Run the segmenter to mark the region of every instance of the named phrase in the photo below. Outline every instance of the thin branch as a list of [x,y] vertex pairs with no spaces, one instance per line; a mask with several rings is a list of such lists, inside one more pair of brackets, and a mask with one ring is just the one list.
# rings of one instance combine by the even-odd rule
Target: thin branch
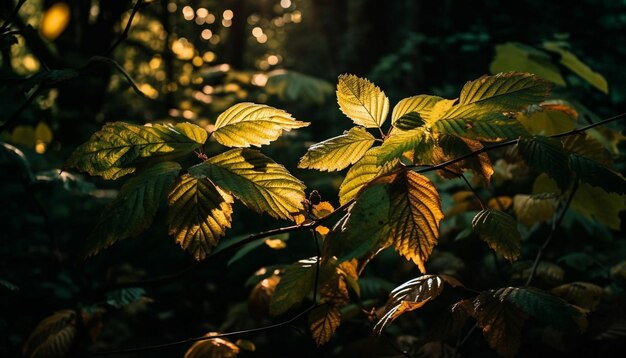
[[540,248],[537,254],[532,267],[528,278],[524,286],[529,286],[531,283],[536,273],[541,259],[543,255],[545,250],[553,238],[556,231],[559,227],[567,211],[571,204],[575,194],[578,188],[579,180],[575,178],[574,184],[572,188],[565,204],[560,212],[554,219],[552,223],[551,231],[543,244]]
[[101,56],[92,56],[88,61],[80,70],[84,70],[94,63],[99,62],[110,65],[119,71],[124,77],[136,93],[147,99],[152,100],[140,89],[136,83],[129,74],[125,71],[123,67],[114,60],[110,58]]
[[[417,170],[416,173],[423,173],[441,169],[453,164],[478,155],[487,152],[497,149],[517,144],[520,139],[513,139],[491,145],[480,149],[447,161],[428,168]],[[626,117],[626,112],[613,117],[588,125],[580,128],[565,132],[548,136],[554,138],[559,138],[584,132],[595,127],[615,121]],[[418,167],[421,165],[411,165],[410,167]]]
[[0,125],[0,132],[1,132],[9,128],[9,127],[19,116],[35,99],[43,90],[43,87],[38,83],[35,88],[31,93],[15,112],[12,114],[10,116],[5,122]]
[[287,320],[278,323],[256,328],[244,330],[229,332],[212,336],[201,336],[163,344],[124,349],[96,352],[87,355],[89,356],[102,356],[117,355],[131,353],[151,351],[202,341],[220,338],[224,338],[265,331],[274,329],[289,325],[319,306],[321,305],[313,304],[301,312]]
[[112,45],[105,53],[105,56],[109,56],[119,45],[123,41],[127,38],[134,18],[137,13],[143,4],[143,0],[137,0],[132,10],[123,32]]
[[27,0],[19,0],[18,4],[16,6],[13,11],[5,21],[0,28],[0,33],[4,31],[9,28],[9,27],[12,22],[13,18],[17,17],[19,11],[26,1]]
[[318,240],[317,233],[315,229],[310,229],[310,231],[313,237],[316,250],[316,270],[314,280],[313,304],[317,303],[318,289],[319,277],[320,271],[321,253]]

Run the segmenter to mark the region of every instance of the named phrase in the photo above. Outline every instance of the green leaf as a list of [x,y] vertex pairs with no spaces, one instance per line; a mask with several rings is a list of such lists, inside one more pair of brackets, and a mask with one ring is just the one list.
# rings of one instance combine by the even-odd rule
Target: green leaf
[[279,99],[286,101],[312,103],[321,105],[329,94],[333,92],[334,86],[330,83],[326,81],[294,71],[288,71],[281,69],[267,73],[267,82],[264,88],[267,93],[277,95]]
[[[444,98],[428,95],[418,95],[412,97],[406,98],[398,102],[394,108],[392,113],[391,120],[392,125],[400,129],[406,130],[418,127],[420,122],[424,123],[423,117],[428,115],[435,105],[438,102]],[[416,120],[418,118],[421,120]]]
[[301,159],[298,165],[299,168],[305,168],[332,171],[343,169],[361,159],[368,149],[373,145],[375,138],[362,127],[354,127],[348,131],[345,131],[343,135],[312,145]]
[[390,293],[389,298],[385,306],[383,315],[375,325],[374,330],[376,333],[381,334],[385,327],[401,315],[405,313],[418,309],[431,300],[435,299],[443,290],[444,286],[444,282],[438,275],[424,275],[410,280],[397,287]]
[[467,82],[461,91],[458,104],[446,111],[439,119],[466,119],[471,118],[478,119],[488,114],[520,111],[529,105],[539,103],[546,98],[552,88],[550,83],[530,73],[511,72],[497,74],[493,76],[483,76],[473,81]]
[[622,194],[626,194],[626,179],[618,173],[613,171],[601,164],[591,159],[573,154],[569,156],[569,166],[577,175],[580,180],[594,186],[599,187],[610,193]]
[[533,73],[554,83],[561,86],[566,86],[566,83],[559,70],[551,61],[549,55],[544,52],[523,44],[514,42],[509,42],[495,46],[496,54],[490,66],[490,73],[495,73],[511,71],[517,71]]
[[438,240],[439,234],[439,225],[444,215],[441,209],[440,198],[436,188],[429,179],[422,175],[409,171],[404,171],[397,176],[390,188],[390,214],[389,222],[391,226],[391,234],[396,251],[416,264],[422,273],[426,273],[425,264]]
[[341,111],[352,120],[355,124],[363,126],[367,128],[380,128],[386,119],[389,109],[389,100],[379,88],[366,79],[358,77],[354,75],[345,74],[338,77],[340,78],[337,87],[337,98]]
[[486,242],[491,248],[511,262],[517,260],[520,254],[521,244],[521,236],[516,226],[516,221],[509,215],[500,211],[489,209],[484,209],[476,215],[472,221],[472,226],[475,232],[479,234],[481,239]]
[[474,300],[474,310],[470,313],[475,319],[490,347],[504,357],[511,357],[515,356],[520,346],[523,325],[528,316],[515,305],[507,301],[494,297],[493,291],[488,291],[480,293]]
[[118,309],[128,305],[137,301],[144,297],[146,292],[143,288],[135,287],[130,287],[116,290],[109,293],[107,295],[106,303]]
[[543,47],[549,51],[560,55],[560,63],[572,71],[590,84],[606,94],[609,92],[607,81],[602,75],[594,71],[585,64],[576,56],[557,42],[544,42]]
[[390,199],[387,184],[377,184],[366,189],[359,197],[346,216],[337,224],[334,230],[329,233],[324,241],[324,251],[327,257],[337,256],[341,261],[362,257],[367,254],[389,245],[390,233],[389,221]]
[[217,244],[220,238],[225,235],[226,228],[230,228],[233,198],[217,187],[208,178],[195,178],[188,174],[182,175],[170,192],[168,197],[169,207],[167,218],[169,233],[183,249],[188,251],[199,261],[205,259]]
[[318,347],[323,345],[329,341],[341,322],[341,312],[337,306],[329,304],[325,304],[312,310],[308,317],[309,325],[314,341]]
[[547,292],[535,288],[525,287],[510,287],[499,289],[494,295],[501,300],[505,300],[514,304],[519,308],[534,318],[565,332],[570,333],[577,333],[581,332],[585,329],[587,324],[585,314],[579,309],[571,305],[562,299]]
[[513,208],[518,221],[529,228],[534,224],[544,222],[550,220],[553,216],[556,210],[558,202],[555,195],[546,194],[524,195],[515,195],[513,199]]
[[77,332],[76,310],[66,309],[57,312],[39,322],[37,326],[24,345],[22,353],[27,356],[36,358],[41,357],[65,357],[70,354]]
[[161,201],[166,195],[181,169],[180,164],[173,162],[161,162],[141,172],[136,176],[128,180],[121,188],[117,197],[104,211],[96,224],[92,233],[87,240],[85,251],[85,256],[91,256],[120,240],[135,236],[151,225],[152,221]]
[[231,193],[240,200],[248,207],[259,213],[265,212],[276,218],[290,219],[292,214],[298,213],[303,207],[305,185],[291,174],[282,166],[256,150],[241,148],[243,149],[233,149],[213,157],[202,163],[189,168],[189,173],[196,178],[208,177],[218,186]]
[[381,165],[393,160],[398,159],[407,151],[414,151],[414,157],[419,159],[424,162],[428,162],[432,154],[434,143],[432,136],[424,127],[419,127],[414,129],[406,131],[397,130],[393,130],[390,136],[388,136],[380,147],[377,164]]
[[519,154],[529,166],[539,171],[544,172],[556,180],[560,188],[565,189],[568,187],[570,180],[570,171],[569,171],[567,154],[564,150],[561,142],[556,139],[547,137],[535,136],[530,138],[520,138],[518,145]]
[[454,135],[476,140],[493,141],[511,139],[528,136],[529,134],[519,121],[515,119],[499,113],[491,113],[483,116],[479,119],[467,118],[461,118],[443,119],[434,123],[433,129],[441,134]]
[[185,155],[191,152],[207,140],[207,132],[202,128],[190,123],[180,123],[175,125],[167,124],[154,124],[150,126],[135,125],[122,122],[107,123],[102,129],[94,134],[89,140],[74,151],[68,160],[67,165],[89,173],[88,174],[101,176],[106,179],[115,179],[135,171],[137,162],[142,159],[153,157],[168,157]]
[[368,150],[363,157],[352,166],[347,173],[345,178],[340,186],[339,195],[340,204],[343,205],[349,201],[357,197],[363,187],[377,177],[385,174],[389,172],[399,163],[399,159],[394,159],[382,165],[378,165],[378,156],[382,147],[375,147]]
[[288,112],[265,105],[257,104],[247,102],[236,104],[228,109],[218,116],[212,135],[218,142],[226,146],[233,147],[241,147],[260,146],[268,144],[281,136],[283,132],[298,128],[307,127],[309,123],[294,120]]
[[291,308],[300,303],[310,293],[313,288],[315,279],[317,259],[315,258],[301,260],[287,267],[278,284],[270,301],[270,315],[276,316],[286,312]]

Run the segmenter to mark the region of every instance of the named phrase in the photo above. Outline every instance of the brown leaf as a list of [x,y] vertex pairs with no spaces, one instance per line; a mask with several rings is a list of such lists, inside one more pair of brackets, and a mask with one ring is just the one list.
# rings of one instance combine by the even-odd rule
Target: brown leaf
[[309,325],[314,340],[318,346],[323,345],[328,342],[341,322],[341,313],[337,306],[331,304],[327,304],[318,307],[311,311],[309,315]]

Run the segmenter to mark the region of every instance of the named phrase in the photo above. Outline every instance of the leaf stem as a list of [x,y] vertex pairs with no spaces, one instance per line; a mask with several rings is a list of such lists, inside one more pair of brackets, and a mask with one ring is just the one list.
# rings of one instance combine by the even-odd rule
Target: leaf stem
[[19,1],[13,11],[5,21],[0,28],[0,33],[4,31],[9,27],[11,23],[13,18],[17,16],[19,11],[26,1],[27,0],[19,0]]
[[526,287],[530,285],[536,273],[541,259],[543,255],[545,250],[553,238],[556,231],[559,227],[567,211],[571,204],[576,192],[578,188],[579,180],[575,178],[574,184],[570,192],[566,202],[559,214],[555,215],[550,232],[543,244],[540,248],[536,256],[532,266],[531,271],[525,284]]
[[117,47],[121,42],[127,38],[134,18],[140,8],[143,4],[143,0],[137,0],[132,10],[123,32],[111,46],[105,53],[105,56],[109,56]]
[[177,341],[162,344],[124,349],[95,352],[92,352],[86,356],[104,356],[126,354],[131,353],[151,351],[187,344],[202,341],[220,338],[224,338],[265,331],[274,329],[289,325],[319,306],[321,305],[313,304],[301,312],[290,318],[284,321],[277,323],[265,326],[244,330],[229,332],[212,336],[205,336],[195,337]]

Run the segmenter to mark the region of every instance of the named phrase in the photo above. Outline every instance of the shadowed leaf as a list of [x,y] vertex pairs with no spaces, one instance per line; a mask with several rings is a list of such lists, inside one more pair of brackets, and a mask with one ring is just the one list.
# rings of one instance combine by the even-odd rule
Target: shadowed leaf
[[244,148],[245,149],[233,149],[213,157],[202,163],[189,168],[189,173],[196,178],[208,177],[217,185],[241,200],[246,206],[260,213],[264,212],[276,218],[290,219],[294,213],[299,212],[303,207],[302,203],[305,198],[304,190],[305,186],[301,181],[294,177],[281,165],[276,163],[258,151]]
[[492,249],[510,261],[516,261],[520,254],[521,242],[521,236],[518,231],[516,226],[516,222],[512,217],[505,213],[500,211],[489,209],[484,209],[477,214],[472,221],[472,225],[475,232],[479,234],[481,239],[485,241]]
[[76,315],[76,311],[67,309],[55,313],[39,322],[37,326],[31,334],[23,347],[23,354],[33,358],[45,358],[64,357],[68,355],[74,343],[77,331],[76,324],[77,324]]
[[494,297],[493,292],[483,292],[474,299],[474,311],[470,312],[475,319],[490,347],[504,357],[511,357],[515,356],[520,347],[522,328],[524,323],[528,316],[513,304],[505,300]]
[[347,173],[340,187],[339,194],[340,205],[346,204],[349,200],[356,198],[363,187],[375,178],[391,171],[399,161],[399,159],[394,159],[383,165],[378,166],[378,156],[380,152],[380,147],[374,147],[367,151],[365,155],[351,167]]
[[183,249],[189,251],[196,260],[203,260],[217,245],[220,238],[225,235],[225,230],[231,226],[231,219],[233,198],[217,187],[208,178],[195,178],[186,174],[181,176],[176,184],[169,194],[169,209],[167,219],[170,234]]
[[204,129],[190,123],[181,123],[174,125],[155,124],[151,126],[142,126],[119,122],[107,123],[101,130],[97,132],[85,143],[77,148],[67,161],[67,165],[90,174],[101,176],[105,179],[115,179],[135,171],[138,160],[156,156],[163,157],[180,156],[190,153],[207,140],[207,134]]
[[93,231],[86,241],[85,256],[91,256],[120,240],[135,236],[151,225],[160,203],[173,184],[181,168],[179,164],[174,162],[161,162],[143,171],[136,176],[130,179],[122,186],[116,199],[104,210]]
[[389,222],[391,226],[391,234],[396,251],[416,264],[422,273],[426,273],[425,263],[437,242],[439,235],[439,225],[444,215],[441,209],[440,199],[437,190],[430,180],[424,176],[410,171],[406,171],[399,174],[390,187],[390,214]]
[[309,313],[309,326],[314,340],[317,346],[321,346],[328,342],[341,322],[341,311],[334,305],[327,304],[316,308]]
[[269,311],[272,316],[276,316],[286,312],[291,308],[298,304],[310,293],[314,286],[317,260],[314,258],[301,260],[287,267],[278,284],[275,289],[270,301]]
[[432,136],[428,131],[421,127],[406,131],[395,130],[388,136],[380,147],[378,153],[377,164],[382,165],[397,158],[398,160],[406,151],[413,151],[415,158],[419,158],[421,162],[429,162],[432,152],[434,144]]
[[529,166],[546,173],[551,177],[555,179],[561,189],[566,189],[570,181],[570,172],[568,166],[568,159],[561,142],[553,138],[536,136],[531,138],[520,138],[518,145],[519,154]]

